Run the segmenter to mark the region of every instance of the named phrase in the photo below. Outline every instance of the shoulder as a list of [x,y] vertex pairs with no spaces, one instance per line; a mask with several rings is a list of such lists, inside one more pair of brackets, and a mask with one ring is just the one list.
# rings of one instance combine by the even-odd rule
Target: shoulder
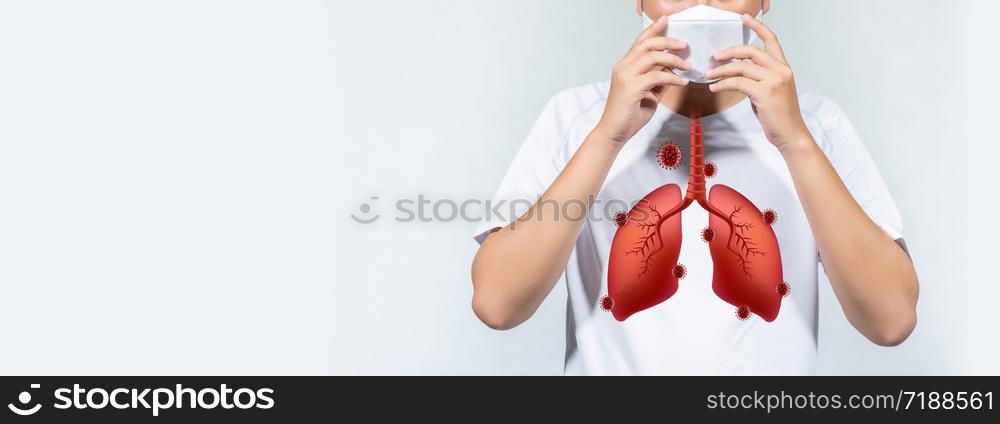
[[[814,94],[801,94],[800,99],[800,106],[806,125],[817,144],[824,152],[842,177],[850,177],[854,175],[868,175],[863,179],[870,178],[875,182],[877,174],[875,165],[863,139],[843,109],[834,101],[826,97]],[[863,184],[856,180],[853,184]]]
[[812,93],[804,93],[799,96],[800,107],[803,118],[811,133],[822,148],[829,154],[839,147],[840,150],[845,150],[845,145],[862,145],[861,141],[846,113],[836,102],[827,97]]
[[595,104],[606,102],[610,89],[610,83],[609,81],[591,83],[562,90],[552,97],[551,102],[568,109],[582,110],[591,107]]
[[566,89],[559,92],[550,99],[546,108],[545,113],[549,119],[555,118],[555,124],[564,132],[582,118],[602,113],[607,100],[611,82],[597,82]]
[[838,120],[845,119],[845,115],[842,109],[836,102],[829,98],[815,93],[801,93],[799,96],[799,101],[802,114],[807,120],[812,119],[820,123],[831,124]]
[[537,144],[536,148],[558,161],[567,161],[586,133],[590,132],[599,120],[605,108],[610,87],[610,82],[597,82],[563,90],[552,96],[538,118],[529,136],[529,143]]

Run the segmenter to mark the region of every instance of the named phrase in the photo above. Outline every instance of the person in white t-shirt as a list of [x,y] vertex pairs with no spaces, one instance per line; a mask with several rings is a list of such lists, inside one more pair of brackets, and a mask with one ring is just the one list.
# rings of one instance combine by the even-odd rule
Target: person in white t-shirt
[[[527,209],[512,217],[492,216],[477,229],[476,240],[481,243],[472,268],[474,313],[490,328],[508,330],[528,321],[559,281],[565,279],[568,294],[566,375],[808,375],[815,372],[817,345],[818,266],[821,261],[847,319],[862,334],[880,347],[903,344],[915,328],[919,281],[903,240],[901,217],[871,157],[843,111],[828,98],[797,92],[794,76],[775,34],[754,16],[769,11],[770,0],[691,1],[683,0],[638,0],[638,11],[659,18],[639,36],[624,58],[613,67],[612,81],[571,89],[557,95],[547,104],[500,186],[493,203],[524,204]],[[756,203],[781,212],[775,228],[785,278],[793,289],[782,303],[780,316],[770,323],[758,318],[735,320],[732,307],[712,293],[712,257],[698,236],[708,221],[708,213],[696,207],[684,211],[681,260],[687,267],[687,277],[672,299],[620,322],[602,310],[601,298],[608,293],[608,260],[616,229],[613,205],[636,201],[665,184],[687,185],[687,172],[666,172],[654,161],[659,147],[670,140],[686,149],[692,115],[703,117],[705,156],[719,172],[710,183],[732,187]],[[688,68],[677,53],[687,47],[684,42],[662,36],[669,23],[668,16],[700,4],[743,14],[743,23],[760,37],[765,47],[735,46],[716,54],[716,60],[744,59],[715,68],[708,77],[712,84],[692,83],[671,71]]]

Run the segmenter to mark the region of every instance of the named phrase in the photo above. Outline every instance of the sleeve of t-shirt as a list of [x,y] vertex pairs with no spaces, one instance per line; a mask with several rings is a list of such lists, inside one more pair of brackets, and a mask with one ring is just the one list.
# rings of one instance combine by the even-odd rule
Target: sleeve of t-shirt
[[557,147],[563,138],[564,115],[553,98],[547,104],[520,148],[488,207],[484,208],[487,212],[475,231],[474,238],[480,245],[494,231],[508,226],[528,211],[548,189],[561,172],[563,167]]
[[898,209],[875,163],[854,127],[840,107],[832,101],[824,98],[820,103],[816,116],[822,129],[820,144],[827,156],[854,198],[874,222],[895,240],[903,239],[903,223]]

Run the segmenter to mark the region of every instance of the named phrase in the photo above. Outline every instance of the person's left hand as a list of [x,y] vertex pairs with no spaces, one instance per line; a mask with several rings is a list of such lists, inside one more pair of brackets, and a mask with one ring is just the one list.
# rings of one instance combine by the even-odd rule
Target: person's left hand
[[808,130],[801,115],[793,72],[786,60],[780,44],[775,34],[761,22],[745,13],[743,17],[744,24],[755,32],[764,43],[765,49],[747,45],[732,47],[716,54],[715,59],[719,61],[728,61],[734,59],[749,59],[749,61],[740,60],[717,67],[707,74],[708,79],[722,79],[709,87],[712,92],[737,91],[748,96],[761,123],[769,141],[781,150],[796,144],[804,142],[810,138]]

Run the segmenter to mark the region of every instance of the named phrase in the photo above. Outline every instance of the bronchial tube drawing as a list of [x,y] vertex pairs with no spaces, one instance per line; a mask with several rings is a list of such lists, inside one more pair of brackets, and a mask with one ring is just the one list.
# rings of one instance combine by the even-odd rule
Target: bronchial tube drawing
[[[700,237],[708,244],[714,265],[712,289],[719,298],[735,307],[737,319],[748,320],[755,314],[768,322],[773,322],[779,314],[782,298],[789,295],[790,287],[783,279],[780,249],[772,226],[777,223],[777,215],[773,210],[762,211],[736,190],[723,185],[715,185],[709,191],[707,181],[718,172],[718,166],[705,162],[702,121],[696,116],[691,118],[689,176],[686,194],[681,198],[681,188],[675,184],[665,185],[646,196],[626,215],[615,220],[619,227],[613,242],[608,274],[608,295],[601,300],[601,308],[612,313],[617,320],[624,321],[633,315],[669,300],[679,290],[679,283],[687,274],[686,267],[679,263],[682,238],[682,212],[695,203],[709,212],[709,224]],[[681,160],[680,150],[668,142],[660,151],[657,159],[667,172],[676,169]]]

